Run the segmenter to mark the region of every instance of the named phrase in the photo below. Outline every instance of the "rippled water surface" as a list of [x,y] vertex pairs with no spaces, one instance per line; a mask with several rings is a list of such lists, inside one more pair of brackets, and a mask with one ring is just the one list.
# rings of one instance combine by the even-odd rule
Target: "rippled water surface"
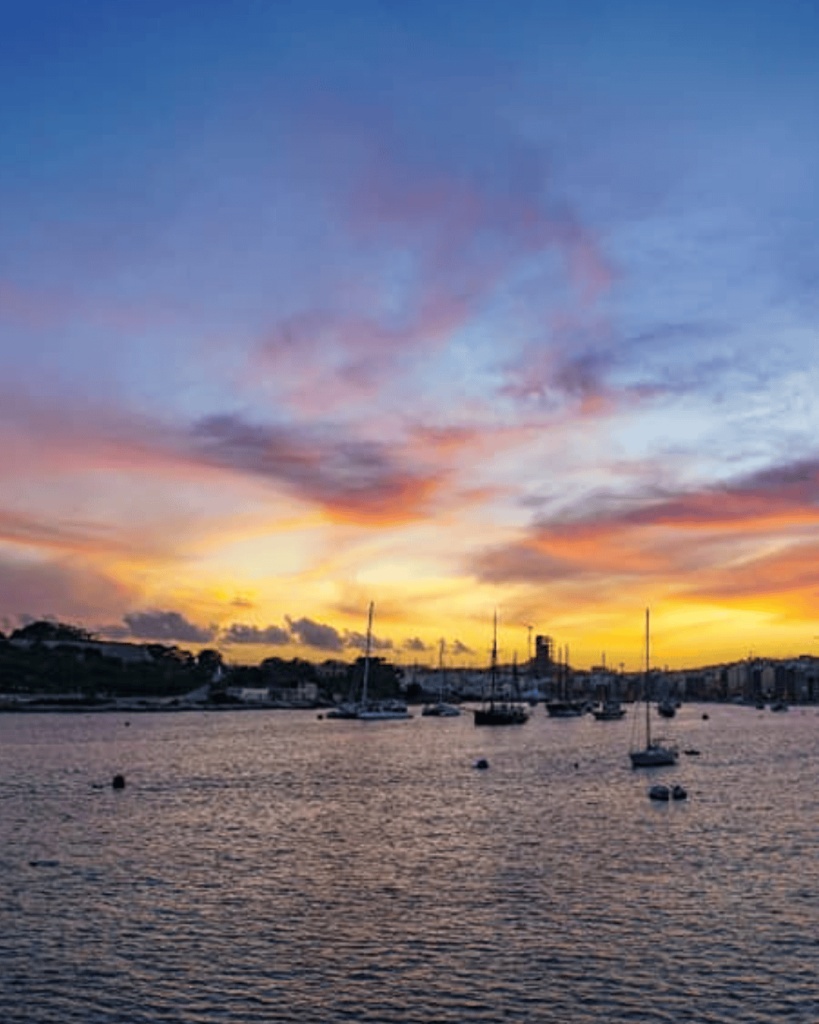
[[[671,768],[637,773],[628,766],[629,721],[552,720],[539,707],[524,727],[476,729],[471,716],[374,723],[320,719],[315,712],[41,715],[0,714],[0,1018],[5,1024],[281,1022],[611,1022],[819,1022],[819,717],[813,708],[779,714],[742,707],[687,706],[661,728],[700,753]],[[681,781],[690,795],[685,801],[659,805],[646,798],[649,781]],[[110,787],[116,772],[126,775],[125,790]],[[489,759],[488,772],[472,767],[477,757]]]

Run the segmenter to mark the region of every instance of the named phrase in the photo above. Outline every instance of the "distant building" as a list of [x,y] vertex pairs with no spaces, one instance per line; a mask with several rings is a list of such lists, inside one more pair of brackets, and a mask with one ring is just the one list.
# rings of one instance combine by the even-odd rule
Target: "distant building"
[[553,650],[553,642],[552,637],[544,635],[537,635],[535,639],[535,650],[534,665],[535,675],[539,677],[551,675],[554,667]]
[[49,648],[70,647],[78,650],[95,652],[105,657],[116,658],[123,662],[147,662],[154,659],[148,647],[144,645],[118,641],[59,639],[50,639],[38,641],[34,641],[22,638],[17,638],[9,641],[13,646],[28,649],[37,645]]

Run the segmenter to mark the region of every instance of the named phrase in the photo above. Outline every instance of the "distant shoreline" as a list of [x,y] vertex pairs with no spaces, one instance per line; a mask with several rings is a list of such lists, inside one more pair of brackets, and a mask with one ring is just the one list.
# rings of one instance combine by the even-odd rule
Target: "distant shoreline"
[[131,714],[152,713],[211,712],[239,711],[306,710],[324,711],[325,706],[307,706],[299,704],[267,703],[259,703],[167,704],[163,703],[149,704],[102,703],[29,701],[11,702],[0,702],[0,714],[61,713],[71,714],[84,713],[127,713]]

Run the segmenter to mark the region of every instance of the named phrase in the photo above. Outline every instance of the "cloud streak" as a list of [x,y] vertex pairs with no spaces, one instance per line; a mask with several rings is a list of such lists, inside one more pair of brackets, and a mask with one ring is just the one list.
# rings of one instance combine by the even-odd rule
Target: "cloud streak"
[[323,436],[317,431],[306,432],[253,425],[235,416],[218,416],[202,421],[193,428],[192,449],[202,461],[224,468],[249,473],[290,486],[297,495],[321,506],[330,517],[341,521],[381,523],[403,522],[413,518],[426,507],[443,481],[437,476],[403,469],[385,446],[376,442],[348,440]]
[[[619,500],[594,510],[534,524],[525,539],[505,546],[485,548],[472,565],[479,578],[494,583],[513,582],[531,585],[583,581],[588,585],[613,578],[639,580],[648,577],[679,580],[678,586],[691,592],[714,596],[757,595],[787,589],[800,581],[802,585],[816,585],[819,574],[809,568],[815,545],[813,538],[819,522],[819,460],[802,460],[749,473],[723,485],[692,492]],[[765,554],[765,547],[772,544],[779,550]]]

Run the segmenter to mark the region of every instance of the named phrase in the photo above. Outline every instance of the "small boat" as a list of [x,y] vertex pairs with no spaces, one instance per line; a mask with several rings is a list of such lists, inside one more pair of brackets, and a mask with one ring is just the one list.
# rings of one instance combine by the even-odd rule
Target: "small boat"
[[329,719],[355,719],[358,714],[358,710],[355,704],[349,703],[344,703],[331,708],[326,711],[325,717]]
[[493,726],[523,724],[528,720],[529,712],[525,705],[517,701],[513,701],[501,696],[498,691],[497,648],[497,613],[495,613],[494,624],[493,642],[490,671],[490,689],[489,694],[482,707],[473,710],[475,726]]
[[426,704],[423,708],[421,714],[427,717],[458,717],[461,713],[460,708],[444,700],[445,692],[445,676],[443,655],[444,651],[444,639],[440,642],[439,665],[439,699],[435,702]]
[[633,768],[643,768],[675,765],[678,758],[678,750],[672,745],[667,744],[657,738],[652,740],[651,730],[650,703],[648,697],[648,681],[650,660],[649,651],[649,612],[647,608],[646,613],[646,665],[643,690],[643,702],[645,709],[645,747],[631,750],[629,755]]
[[554,700],[547,702],[546,706],[547,712],[550,717],[565,718],[582,716],[586,707],[582,702],[565,700]]
[[649,798],[653,800],[666,802],[670,800],[681,800],[687,798],[687,792],[682,786],[678,784],[671,787],[661,784],[656,784],[651,786],[648,792]]
[[671,718],[675,716],[677,708],[676,702],[666,698],[658,702],[657,707],[658,712],[662,717]]
[[408,719],[413,717],[407,707],[400,702],[391,702],[372,702],[360,708],[355,716],[359,720],[372,721]]
[[528,712],[523,706],[494,702],[490,702],[488,706],[473,711],[474,717],[474,725],[479,726],[524,724],[528,719]]
[[592,712],[596,720],[601,721],[619,720],[626,714],[626,710],[618,700],[607,699],[598,707],[593,708]]
[[572,700],[569,696],[569,688],[568,679],[569,675],[568,646],[562,656],[558,655],[559,672],[557,694],[551,699],[546,702],[546,709],[549,716],[557,718],[570,718],[582,716],[587,709],[586,703],[579,700]]
[[455,717],[461,714],[460,709],[454,705],[443,702],[435,702],[437,703],[427,705],[422,709],[421,716],[444,717]]

